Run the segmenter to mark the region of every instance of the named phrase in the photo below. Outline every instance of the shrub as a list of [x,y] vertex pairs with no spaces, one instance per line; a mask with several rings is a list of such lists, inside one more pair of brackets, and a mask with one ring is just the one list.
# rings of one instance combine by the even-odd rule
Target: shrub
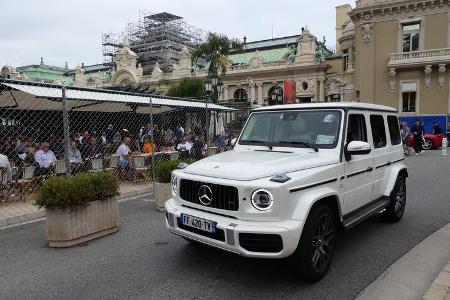
[[118,195],[119,185],[119,181],[116,176],[105,172],[99,172],[97,173],[81,173],[68,178],[60,177],[54,177],[45,181],[37,196],[35,204],[40,208],[43,207],[47,209],[64,209],[68,208],[73,209],[77,207],[84,207],[90,204],[88,202],[99,200],[104,200]]
[[172,171],[176,169],[179,163],[185,163],[190,164],[194,162],[196,160],[190,159],[186,159],[188,160],[176,160],[162,161],[158,161],[155,166],[155,173],[156,181],[162,183],[170,183],[171,181],[171,175]]

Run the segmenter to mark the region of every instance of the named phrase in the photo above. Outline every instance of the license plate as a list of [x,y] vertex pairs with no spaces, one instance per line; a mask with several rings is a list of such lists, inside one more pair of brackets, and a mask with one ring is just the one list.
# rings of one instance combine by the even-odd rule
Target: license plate
[[217,223],[212,221],[185,214],[181,214],[180,216],[180,220],[183,225],[201,230],[207,232],[211,233],[215,233]]

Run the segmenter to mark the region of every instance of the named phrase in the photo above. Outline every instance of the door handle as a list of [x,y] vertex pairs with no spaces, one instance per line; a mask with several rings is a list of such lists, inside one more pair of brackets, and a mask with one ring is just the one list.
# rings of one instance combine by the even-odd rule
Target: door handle
[[368,167],[366,170],[366,172],[370,172],[374,169],[372,167]]
[[388,166],[392,164],[392,162],[391,161],[387,161],[386,165]]

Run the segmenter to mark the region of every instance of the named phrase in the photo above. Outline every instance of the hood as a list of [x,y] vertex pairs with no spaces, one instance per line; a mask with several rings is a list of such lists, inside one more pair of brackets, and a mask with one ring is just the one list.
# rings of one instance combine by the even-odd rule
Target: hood
[[326,155],[321,155],[320,151],[317,153],[313,152],[305,153],[287,153],[271,151],[245,151],[239,152],[232,150],[205,158],[187,167],[184,172],[188,174],[235,180],[253,180],[271,176],[277,173],[287,173],[320,166],[332,164],[338,162],[338,155],[330,155],[329,151]]

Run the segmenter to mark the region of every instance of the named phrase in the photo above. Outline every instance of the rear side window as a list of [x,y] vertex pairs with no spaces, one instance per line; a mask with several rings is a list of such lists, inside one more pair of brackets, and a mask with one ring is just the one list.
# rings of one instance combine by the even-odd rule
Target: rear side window
[[386,133],[385,128],[384,119],[382,115],[371,115],[370,117],[370,121],[374,146],[376,148],[381,148],[386,147]]
[[393,145],[397,145],[401,143],[401,140],[399,126],[398,118],[395,116],[388,116],[387,119],[389,130],[391,140],[391,144]]
[[367,142],[367,132],[365,119],[364,115],[360,114],[350,114],[348,119],[347,136],[347,143],[350,143],[352,141],[360,141]]

